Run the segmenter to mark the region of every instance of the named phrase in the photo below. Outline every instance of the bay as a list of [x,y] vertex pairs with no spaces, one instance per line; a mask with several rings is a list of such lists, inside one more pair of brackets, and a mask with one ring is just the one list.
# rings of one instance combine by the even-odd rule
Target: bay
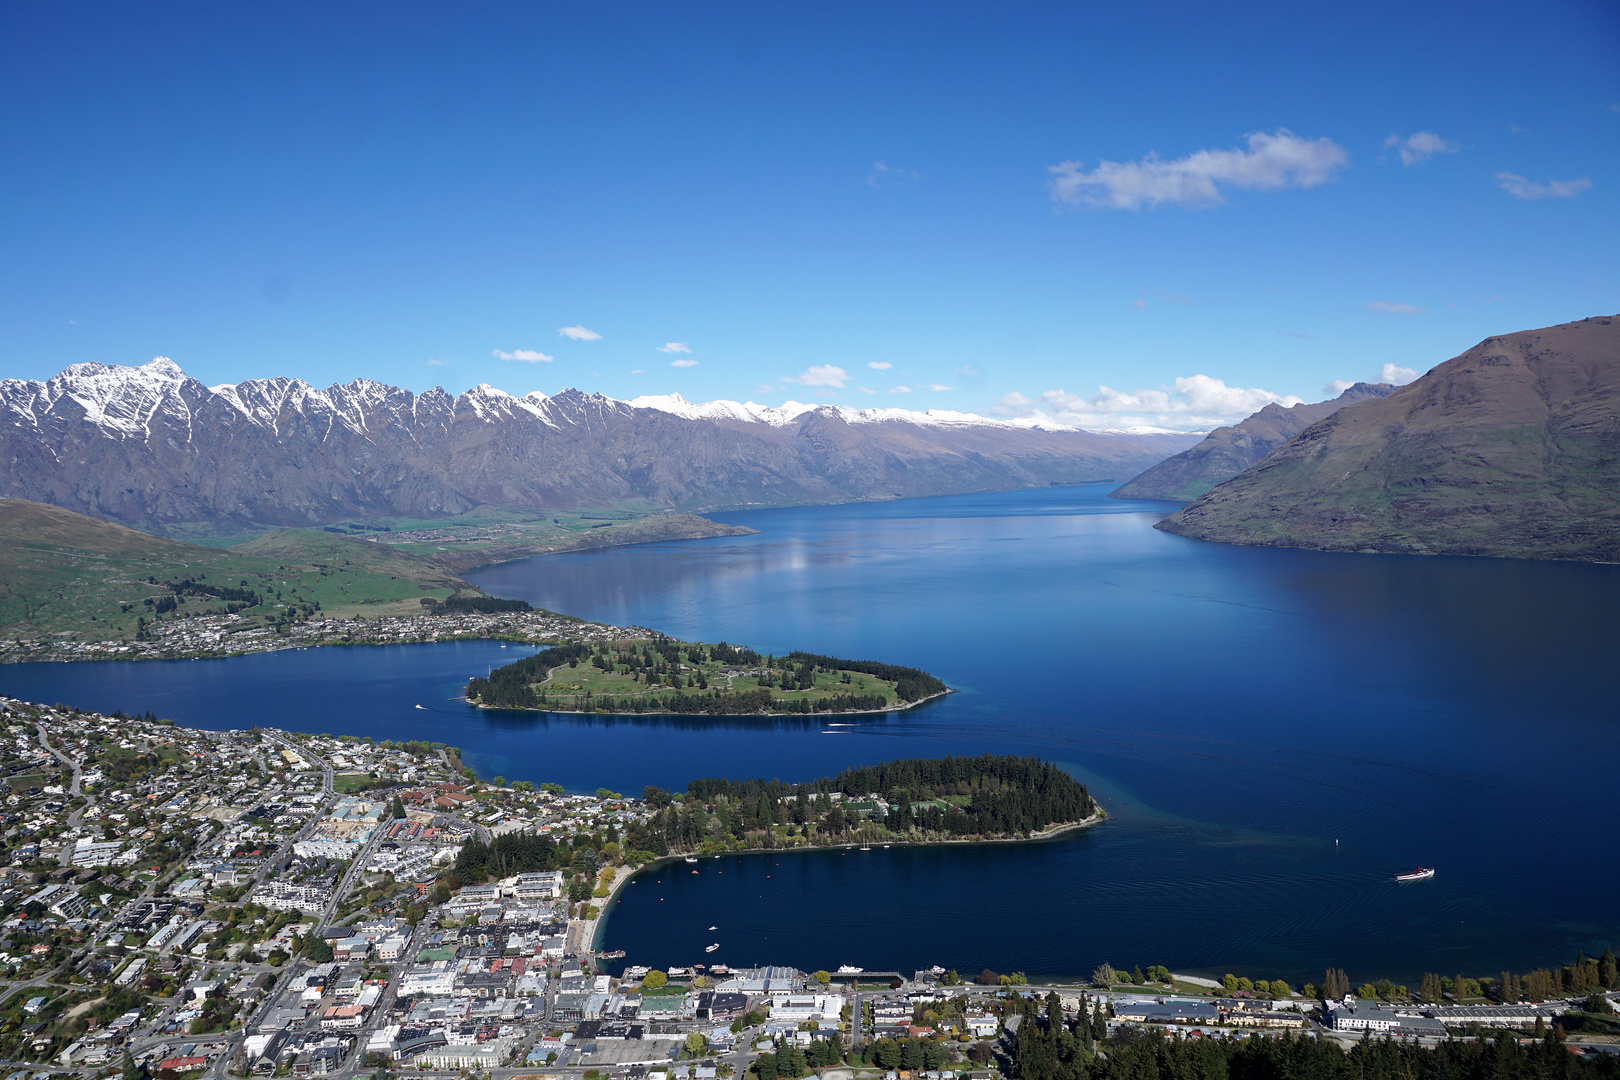
[[[905,970],[930,965],[1074,975],[1105,961],[1303,981],[1342,965],[1354,980],[1541,966],[1620,940],[1620,880],[1605,809],[1620,753],[1611,671],[1620,649],[1620,568],[1520,561],[1349,555],[1208,545],[1152,530],[1165,505],[1109,500],[1102,486],[715,515],[762,530],[757,536],[653,545],[503,564],[468,575],[490,591],[582,617],[649,626],[680,637],[915,664],[942,677],[960,692],[905,714],[842,720],[563,717],[477,711],[456,699],[466,676],[525,654],[490,642],[303,651],[212,661],[0,667],[0,692],[33,699],[155,713],[212,729],[265,724],[307,731],[440,740],[460,746],[480,773],[631,792],[708,775],[808,778],[891,757],[992,751],[1038,754],[1061,762],[1092,787],[1111,816],[1105,825],[1046,843],[730,857],[651,870],[628,887],[606,923],[604,944],[652,966],[706,960]],[[1433,881],[1400,887],[1389,874],[1420,864],[1439,868]]]

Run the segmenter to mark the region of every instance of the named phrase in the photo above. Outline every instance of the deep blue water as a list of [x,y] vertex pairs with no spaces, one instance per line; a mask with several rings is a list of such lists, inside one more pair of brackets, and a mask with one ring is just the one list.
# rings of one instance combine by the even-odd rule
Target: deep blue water
[[[811,720],[594,719],[477,712],[453,700],[467,675],[523,654],[488,643],[314,650],[209,662],[0,666],[0,692],[103,709],[145,710],[214,729],[262,723],[302,730],[450,741],[483,773],[635,792],[649,782],[677,788],[698,774],[805,779],[887,757],[991,750],[1036,753],[1062,762],[1090,785],[1113,817],[1104,826],[1050,843],[729,858],[656,871],[630,887],[606,925],[606,945],[652,965],[710,960],[907,969],[924,965],[1083,974],[1102,961],[1314,981],[1330,963],[1356,979],[1538,967],[1620,939],[1620,866],[1609,820],[1620,745],[1614,658],[1620,655],[1620,568],[1491,560],[1341,555],[1207,545],[1152,530],[1165,504],[1120,502],[1097,487],[718,515],[763,530],[759,536],[665,544],[507,563],[469,575],[490,591],[584,617],[649,626],[683,637],[916,664],[962,691],[912,712],[837,724]],[[1388,874],[1420,863],[1440,869],[1434,881],[1398,887]]]

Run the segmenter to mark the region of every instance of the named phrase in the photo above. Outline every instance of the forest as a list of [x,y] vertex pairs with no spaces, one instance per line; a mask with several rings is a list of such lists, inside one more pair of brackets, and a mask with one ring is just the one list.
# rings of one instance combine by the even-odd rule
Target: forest
[[1411,1041],[1366,1038],[1346,1052],[1337,1041],[1304,1037],[1229,1039],[1174,1039],[1136,1029],[1123,1029],[1110,1038],[1101,1010],[1066,1018],[1056,993],[1042,1001],[1026,999],[1011,1049],[1010,1080],[1620,1080],[1620,1056],[1601,1054],[1576,1057],[1555,1034],[1521,1043],[1516,1035],[1504,1032],[1492,1039],[1446,1041],[1430,1048]]
[[779,658],[721,642],[713,646],[658,637],[603,644],[555,646],[470,680],[465,691],[468,701],[494,708],[611,714],[708,714],[712,715],[817,714],[883,711],[949,692],[944,682],[921,670],[871,661],[851,661],[799,651]]
[[1084,822],[1099,811],[1085,787],[1055,765],[1033,757],[984,755],[930,759],[905,759],[845,770],[836,776],[798,785],[778,781],[705,778],[691,781],[683,798],[650,786],[643,796],[658,811],[649,822],[628,826],[625,837],[627,847],[661,857],[676,851],[708,851],[739,847],[778,848],[880,842],[925,842],[1026,837],[1056,825]]

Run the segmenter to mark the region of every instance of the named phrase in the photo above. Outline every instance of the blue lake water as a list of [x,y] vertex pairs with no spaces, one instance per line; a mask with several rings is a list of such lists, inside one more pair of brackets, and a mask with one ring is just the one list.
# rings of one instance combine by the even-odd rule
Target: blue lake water
[[[715,516],[762,530],[758,536],[654,545],[504,564],[468,575],[490,591],[584,617],[652,627],[682,637],[913,663],[962,691],[909,713],[844,721],[668,718],[602,719],[480,712],[454,700],[467,675],[524,654],[489,643],[309,650],[218,661],[0,666],[0,693],[102,709],[150,710],[185,724],[218,728],[263,724],[317,732],[442,740],[460,746],[481,773],[635,792],[648,782],[678,788],[699,774],[806,779],[889,757],[990,751],[1034,753],[1060,761],[1091,786],[1112,816],[1105,825],[1049,843],[738,857],[652,871],[629,887],[606,924],[605,944],[653,966],[702,960],[910,970],[928,964],[1050,974],[1085,973],[1101,961],[1314,981],[1330,963],[1358,979],[1540,967],[1620,940],[1620,867],[1610,822],[1620,743],[1615,673],[1620,652],[1620,567],[1261,550],[1200,543],[1152,530],[1166,505],[1109,500],[1101,486]],[[1433,881],[1400,887],[1388,875],[1421,863],[1439,868]]]

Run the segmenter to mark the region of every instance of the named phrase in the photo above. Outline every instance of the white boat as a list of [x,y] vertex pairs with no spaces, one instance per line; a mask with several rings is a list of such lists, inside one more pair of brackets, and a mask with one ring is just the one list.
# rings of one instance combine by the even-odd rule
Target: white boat
[[837,970],[836,974],[845,975],[851,975],[863,973],[864,968],[856,966],[845,965],[841,965]]
[[714,943],[704,949],[706,953],[713,953],[720,947],[718,943]]
[[688,856],[684,858],[685,863],[694,864],[699,860],[693,856]]
[[1393,874],[1395,882],[1411,882],[1429,879],[1435,875],[1435,869],[1419,867],[1411,871]]
[[708,928],[711,932],[717,930],[717,926],[712,926]]
[[420,710],[427,711],[424,706],[416,703],[415,708]]

